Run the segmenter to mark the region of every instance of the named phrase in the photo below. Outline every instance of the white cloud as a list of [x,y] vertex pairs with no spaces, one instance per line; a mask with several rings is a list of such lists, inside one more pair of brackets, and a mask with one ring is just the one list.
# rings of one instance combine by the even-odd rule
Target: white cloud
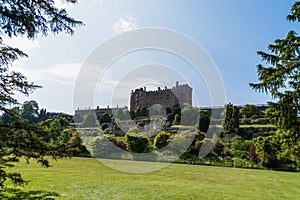
[[135,15],[129,14],[131,15],[126,15],[123,17],[118,17],[118,20],[114,23],[113,30],[118,33],[130,31],[137,29],[138,25],[137,20],[137,18],[133,16]]
[[13,70],[18,71],[24,74],[28,79],[28,80],[33,81],[37,83],[46,83],[50,81],[51,82],[57,82],[72,85],[74,85],[77,76],[81,66],[81,63],[67,63],[63,64],[60,64],[52,66],[47,68],[41,69],[30,69],[26,68],[23,66],[17,66],[13,68]]
[[4,39],[4,43],[10,46],[15,48],[19,48],[21,50],[25,52],[31,52],[39,48],[40,48],[40,42],[37,40],[29,40],[28,38],[24,37],[16,37],[8,38],[10,37],[5,37]]

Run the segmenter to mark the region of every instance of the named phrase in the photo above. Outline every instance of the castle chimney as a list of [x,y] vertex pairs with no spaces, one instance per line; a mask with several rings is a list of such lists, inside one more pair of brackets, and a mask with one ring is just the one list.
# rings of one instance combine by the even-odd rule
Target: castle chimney
[[146,91],[146,87],[144,87],[144,91]]
[[159,86],[158,88],[159,92],[161,88]]
[[179,82],[177,80],[176,82],[176,87],[180,86],[179,85]]

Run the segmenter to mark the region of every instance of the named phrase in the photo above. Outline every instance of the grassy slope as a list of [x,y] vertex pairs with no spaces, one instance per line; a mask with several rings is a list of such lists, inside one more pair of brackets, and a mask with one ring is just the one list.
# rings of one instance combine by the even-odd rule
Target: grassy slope
[[144,174],[130,174],[117,171],[109,168],[102,164],[97,159],[79,158],[74,158],[70,160],[61,160],[57,162],[52,162],[53,167],[46,169],[39,166],[33,163],[29,165],[22,163],[18,164],[17,169],[26,178],[32,181],[23,189],[28,191],[37,190],[42,190],[50,192],[56,192],[60,195],[57,199],[125,199],[240,199],[300,199],[300,173],[279,172],[271,171],[213,167],[189,165],[173,164],[158,171]]

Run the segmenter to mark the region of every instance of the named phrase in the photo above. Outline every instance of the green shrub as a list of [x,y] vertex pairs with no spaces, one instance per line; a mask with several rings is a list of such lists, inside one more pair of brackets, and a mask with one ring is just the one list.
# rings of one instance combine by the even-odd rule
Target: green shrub
[[250,140],[245,140],[240,136],[236,136],[230,139],[224,139],[222,140],[224,144],[224,151],[225,155],[231,157],[231,158],[235,157],[237,158],[244,159],[248,158],[248,154],[250,146],[254,143]]
[[167,146],[171,137],[171,134],[165,131],[162,131],[158,133],[154,139],[154,146],[158,149],[160,149],[166,146],[166,144]]
[[187,131],[183,131],[183,132],[176,134],[168,146],[168,150],[172,151],[175,155],[181,155],[184,153],[190,153],[190,152],[193,147],[193,145],[196,133],[194,132]]
[[93,141],[92,148],[93,155],[94,157],[105,158],[109,158],[112,153],[115,153],[116,148],[115,143],[118,141],[111,135],[103,135],[98,137],[97,138],[94,142]]
[[125,137],[127,145],[127,149],[130,151],[137,153],[143,153],[147,152],[150,148],[150,143],[149,139],[144,135],[146,134],[140,133],[139,134],[133,133],[128,133],[130,132],[126,133]]

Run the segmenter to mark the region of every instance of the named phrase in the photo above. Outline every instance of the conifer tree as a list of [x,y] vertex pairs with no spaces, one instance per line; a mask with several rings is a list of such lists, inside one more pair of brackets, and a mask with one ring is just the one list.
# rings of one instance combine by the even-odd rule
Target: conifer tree
[[[4,182],[9,179],[15,184],[22,184],[24,181],[19,173],[8,172],[6,168],[13,167],[12,163],[17,161],[21,157],[25,157],[27,161],[33,158],[45,166],[49,166],[48,157],[56,158],[68,155],[66,145],[61,144],[54,142],[49,143],[45,139],[51,131],[44,124],[30,124],[23,120],[21,115],[10,107],[19,104],[16,98],[16,94],[29,95],[35,89],[40,87],[27,80],[25,76],[18,72],[10,72],[9,68],[13,62],[23,57],[27,57],[27,54],[20,49],[9,46],[5,42],[5,37],[26,37],[32,40],[36,38],[38,34],[46,36],[50,33],[56,34],[60,32],[65,32],[69,34],[73,34],[73,28],[82,25],[82,22],[76,20],[69,16],[65,9],[61,9],[56,7],[53,0],[2,0],[0,4],[0,86],[0,112],[18,120],[13,120],[9,123],[0,123],[0,188],[4,186]],[[73,4],[77,3],[77,0],[62,0],[63,2]]]
[[239,109],[235,106],[232,104],[230,103],[226,105],[225,106],[224,110],[222,114],[224,119],[223,124],[223,131],[229,133],[237,133],[239,128]]
[[[290,30],[284,39],[278,39],[268,46],[268,52],[258,51],[258,55],[262,58],[262,60],[267,66],[261,64],[257,65],[257,70],[259,82],[257,83],[250,83],[250,86],[255,90],[269,94],[273,97],[274,101],[269,103],[268,115],[277,126],[279,131],[268,140],[273,142],[273,149],[276,153],[272,152],[280,163],[287,164],[296,164],[300,167],[300,97],[300,38],[294,30]],[[287,20],[291,22],[300,22],[300,2],[298,1],[292,5],[290,14],[287,16]],[[256,144],[258,148],[256,149],[267,149],[260,146],[263,139],[259,138]],[[257,153],[262,155],[267,153],[262,151]]]

